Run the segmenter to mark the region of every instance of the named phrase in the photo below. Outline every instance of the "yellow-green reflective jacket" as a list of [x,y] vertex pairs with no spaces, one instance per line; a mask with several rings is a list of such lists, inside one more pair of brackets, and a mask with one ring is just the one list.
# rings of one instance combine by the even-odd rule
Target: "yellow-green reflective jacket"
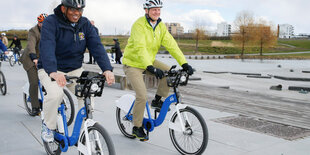
[[148,22],[145,16],[138,19],[133,25],[131,29],[131,34],[125,49],[124,54],[123,60],[123,64],[129,66],[144,69],[149,65],[153,65],[156,55],[159,50],[161,46],[164,46],[169,53],[175,58],[180,65],[187,63],[186,59],[178,46],[175,40],[172,36],[168,31],[164,23],[159,21],[154,31],[152,27]]

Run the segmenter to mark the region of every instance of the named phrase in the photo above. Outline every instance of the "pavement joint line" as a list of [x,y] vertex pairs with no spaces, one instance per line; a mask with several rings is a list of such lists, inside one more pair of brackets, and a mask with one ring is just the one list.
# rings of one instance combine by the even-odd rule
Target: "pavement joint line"
[[26,109],[22,106],[20,105],[16,105],[19,107],[25,110]]
[[35,139],[42,147],[43,145],[40,140],[37,139],[32,131],[21,121],[20,122],[28,131]]
[[214,140],[210,138],[209,137],[208,143],[209,145],[210,141],[211,141],[224,145],[237,149],[238,149],[245,152],[250,152],[250,150],[247,150],[233,145],[225,143],[215,140]]
[[145,142],[149,144],[160,148],[166,150],[173,152],[176,152],[176,150],[173,150],[166,147],[155,144],[149,142]]

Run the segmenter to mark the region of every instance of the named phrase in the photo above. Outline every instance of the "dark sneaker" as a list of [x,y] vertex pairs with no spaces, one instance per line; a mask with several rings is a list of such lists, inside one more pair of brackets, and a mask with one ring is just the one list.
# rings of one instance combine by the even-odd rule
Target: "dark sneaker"
[[[152,108],[157,110],[160,111],[163,104],[163,101],[161,100],[158,102],[157,102],[154,100],[156,99],[152,100],[151,106]],[[170,110],[170,106],[168,110],[169,112]]]
[[144,129],[141,127],[137,128],[139,127],[134,126],[132,131],[132,135],[141,140],[142,141],[147,141],[148,139],[147,135],[144,133]]
[[40,108],[33,108],[32,111],[32,116],[40,116],[41,111]]

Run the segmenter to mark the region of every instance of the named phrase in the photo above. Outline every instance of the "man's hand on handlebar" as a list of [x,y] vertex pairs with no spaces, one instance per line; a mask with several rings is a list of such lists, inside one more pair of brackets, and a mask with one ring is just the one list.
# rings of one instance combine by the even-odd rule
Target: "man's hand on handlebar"
[[103,74],[106,78],[106,83],[107,81],[108,85],[111,85],[115,83],[115,80],[114,73],[109,70],[106,70]]
[[194,71],[192,67],[187,63],[186,63],[182,65],[183,70],[185,71],[190,75],[192,75]]
[[66,79],[64,74],[63,73],[51,72],[49,76],[56,81],[56,82],[60,87],[64,87],[66,84]]
[[164,77],[164,73],[161,69],[153,67],[151,64],[149,67],[148,65],[146,70],[155,75],[156,78],[159,79],[157,78],[162,79]]

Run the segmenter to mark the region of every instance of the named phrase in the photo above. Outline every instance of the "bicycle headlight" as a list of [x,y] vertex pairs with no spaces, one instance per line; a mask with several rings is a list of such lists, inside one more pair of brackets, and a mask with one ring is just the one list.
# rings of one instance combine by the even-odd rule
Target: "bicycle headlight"
[[99,88],[99,86],[98,85],[94,83],[94,84],[91,85],[90,91],[92,92],[96,92]]
[[182,83],[186,82],[186,76],[184,75],[182,75],[180,79],[180,83]]

